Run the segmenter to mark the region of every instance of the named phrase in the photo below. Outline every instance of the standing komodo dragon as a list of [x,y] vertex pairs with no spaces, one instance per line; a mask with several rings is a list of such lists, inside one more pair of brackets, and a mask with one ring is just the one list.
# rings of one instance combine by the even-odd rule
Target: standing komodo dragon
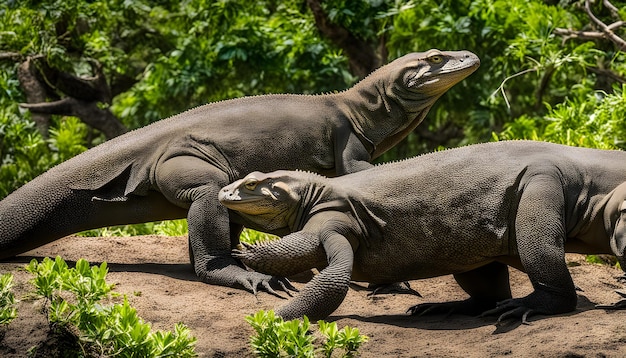
[[[464,301],[418,305],[408,309],[414,314],[452,311],[469,314],[501,314],[499,321],[507,317],[521,317],[524,323],[529,314],[556,314],[574,310],[577,303],[575,288],[564,258],[565,252],[615,254],[625,269],[626,227],[626,152],[578,148],[533,141],[514,141],[476,145],[434,153],[335,178],[325,178],[314,173],[281,171],[268,174],[254,172],[224,188],[218,197],[224,205],[271,231],[287,228],[294,233],[274,242],[235,250],[235,255],[253,269],[273,275],[288,276],[313,267],[326,267],[292,300],[277,311],[286,319],[307,315],[311,319],[324,318],[335,310],[346,296],[350,279],[380,284],[453,274],[457,282],[471,297]],[[535,291],[523,298],[511,298],[507,264],[527,272]],[[625,301],[620,301],[611,308],[624,308]]]
[[322,95],[268,95],[229,100],[202,106],[115,138],[57,166],[18,189],[0,202],[0,258],[7,258],[45,244],[69,234],[92,228],[187,217],[189,229],[190,255],[196,273],[204,282],[234,287],[241,286],[255,292],[259,286],[271,291],[270,283],[277,283],[271,276],[246,271],[230,255],[231,248],[237,244],[244,220],[229,216],[227,209],[219,204],[217,197],[220,188],[254,170],[301,169],[333,176],[354,172],[371,166],[369,162],[399,142],[420,123],[436,100],[451,87],[476,70],[480,61],[472,52],[431,50],[406,55],[377,70],[353,87],[341,93]]

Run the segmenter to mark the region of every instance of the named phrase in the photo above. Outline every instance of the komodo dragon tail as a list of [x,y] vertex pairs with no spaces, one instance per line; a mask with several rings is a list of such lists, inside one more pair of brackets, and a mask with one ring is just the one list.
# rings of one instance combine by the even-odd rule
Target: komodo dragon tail
[[117,183],[113,181],[100,188],[94,190],[84,189],[72,189],[71,174],[77,170],[68,164],[71,160],[34,179],[0,201],[0,258],[8,258],[35,248],[70,234],[90,229],[114,225],[129,224],[185,217],[186,211],[171,204],[156,192],[150,192],[144,196],[132,195],[114,198],[101,195],[116,190]]

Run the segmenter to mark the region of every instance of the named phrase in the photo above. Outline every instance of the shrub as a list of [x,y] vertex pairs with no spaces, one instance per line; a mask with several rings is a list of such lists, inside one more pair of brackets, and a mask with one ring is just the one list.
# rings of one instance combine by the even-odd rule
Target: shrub
[[361,345],[368,340],[367,336],[360,334],[358,329],[347,326],[338,331],[336,323],[328,323],[322,320],[318,321],[319,334],[324,338],[321,347],[315,348],[316,337],[310,334],[310,322],[306,316],[301,320],[296,319],[289,321],[284,321],[271,310],[267,311],[260,310],[256,314],[247,316],[246,320],[254,329],[256,333],[250,340],[251,347],[256,355],[260,357],[277,357],[281,356],[298,357],[315,357],[317,353],[322,353],[324,357],[330,357],[338,349],[343,349],[343,357],[354,357]]
[[[70,268],[62,258],[58,257],[54,260],[45,257],[40,264],[34,258],[25,269],[35,275],[33,280],[37,294],[45,297],[50,306],[46,308],[51,327],[56,334],[65,337],[76,337],[79,348],[62,354],[81,357],[93,355],[100,356],[137,357],[161,357],[165,356],[188,357],[196,356],[194,349],[196,339],[190,335],[190,331],[183,324],[176,324],[173,332],[151,331],[151,326],[140,318],[124,297],[123,304],[104,305],[99,302],[108,297],[114,285],[109,284],[105,281],[108,270],[106,263],[91,267],[85,259],[77,260],[75,268]],[[77,346],[69,343],[69,347]]]
[[13,275],[9,273],[0,276],[0,325],[8,325],[11,321],[17,317],[17,310],[15,306],[17,302],[14,297],[14,295],[11,290],[13,285]]

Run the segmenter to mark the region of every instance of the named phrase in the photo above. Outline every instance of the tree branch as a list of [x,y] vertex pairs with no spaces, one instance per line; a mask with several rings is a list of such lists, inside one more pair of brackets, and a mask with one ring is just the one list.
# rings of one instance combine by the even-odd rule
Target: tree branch
[[100,131],[109,139],[114,138],[128,131],[111,112],[108,108],[100,108],[95,100],[89,102],[70,97],[67,97],[60,100],[52,102],[32,103],[21,103],[20,106],[30,110],[35,113],[46,114],[52,114],[78,117],[86,124]]
[[9,52],[0,52],[0,60],[7,60],[14,61],[14,62],[23,60],[23,55],[19,54],[21,53]]
[[[33,58],[28,57],[17,69],[17,75],[20,85],[26,96],[26,100],[31,103],[38,102],[45,102],[48,97],[46,87],[39,82],[36,75],[36,69],[33,65]],[[32,118],[36,125],[36,127],[43,137],[47,139],[50,123],[50,115],[42,113],[33,113]]]
[[554,34],[564,37],[564,41],[575,38],[583,40],[599,40],[607,38],[604,33],[596,31],[584,31],[572,30],[560,28],[555,28],[553,31]]
[[[590,0],[585,0],[585,5],[584,7],[587,14],[593,23],[596,24],[605,35],[607,39],[608,39],[617,45],[621,51],[626,50],[626,42],[622,38],[615,34],[611,28],[605,24],[594,15],[591,10],[590,5]],[[605,6],[607,3],[612,7],[614,6],[607,1],[609,0],[605,0],[604,2]]]
[[619,19],[619,10],[612,4],[607,0],[603,0],[603,5],[610,11],[612,16],[617,19]]
[[[19,104],[23,108],[29,109],[32,113],[38,129],[44,137],[48,136],[50,115],[56,115],[75,116],[88,125],[102,132],[109,139],[120,135],[128,131],[125,127],[112,113],[107,106],[103,108],[102,103],[111,104],[112,98],[110,90],[100,64],[94,60],[89,60],[94,73],[92,77],[82,78],[66,72],[61,71],[48,65],[43,56],[34,56],[26,59],[18,69],[18,78],[23,89],[26,94],[27,103]],[[49,99],[57,99],[61,94],[64,98],[48,102]]]
[[358,38],[347,29],[330,21],[323,9],[319,0],[307,0],[307,3],[313,14],[318,30],[326,37],[345,52],[349,60],[349,65],[352,73],[361,78],[365,77],[374,70],[382,65],[382,59],[376,53],[373,47],[368,43],[362,39]]
[[622,26],[626,25],[626,21],[622,21],[619,17],[618,10],[607,0],[603,1],[604,6],[608,8],[613,16],[618,20],[608,25],[605,24],[600,20],[591,12],[590,1],[586,0],[585,3],[585,11],[594,25],[600,28],[601,31],[583,31],[559,28],[555,28],[553,32],[556,35],[562,36],[565,42],[566,40],[574,38],[584,40],[597,40],[608,39],[619,47],[622,51],[626,49],[626,41],[613,32]]
[[603,69],[596,67],[587,67],[588,70],[593,73],[603,76],[607,77],[616,82],[622,83],[622,84],[626,83],[626,78],[620,76],[614,72],[609,70]]

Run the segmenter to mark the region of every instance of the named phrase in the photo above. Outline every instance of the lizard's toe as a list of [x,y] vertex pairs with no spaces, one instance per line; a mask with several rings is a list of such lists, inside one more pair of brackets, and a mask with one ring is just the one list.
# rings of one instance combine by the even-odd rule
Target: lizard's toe
[[273,295],[280,298],[287,299],[276,290],[284,292],[289,296],[292,297],[291,291],[297,292],[298,291],[291,283],[288,279],[264,274],[256,272],[248,272],[245,277],[241,277],[236,281],[240,284],[247,290],[256,295],[260,289]]
[[532,308],[526,306],[523,299],[508,299],[498,303],[496,307],[492,309],[488,310],[484,312],[480,315],[481,317],[499,315],[495,325],[500,325],[504,321],[510,318],[520,318],[522,323],[522,324],[529,325],[528,317],[537,312]]
[[410,307],[407,311],[410,315],[415,316],[423,316],[435,314],[445,314],[446,317],[450,315],[455,312],[454,304],[450,302],[445,303],[428,303],[420,304]]
[[622,290],[615,290],[616,293],[622,297],[622,299],[612,304],[604,305],[601,304],[594,306],[599,309],[614,310],[621,310],[626,309],[626,291]]
[[366,295],[370,298],[378,295],[385,294],[408,294],[417,296],[422,297],[420,293],[413,289],[408,281],[405,281],[388,284],[370,284],[368,288],[373,291]]

